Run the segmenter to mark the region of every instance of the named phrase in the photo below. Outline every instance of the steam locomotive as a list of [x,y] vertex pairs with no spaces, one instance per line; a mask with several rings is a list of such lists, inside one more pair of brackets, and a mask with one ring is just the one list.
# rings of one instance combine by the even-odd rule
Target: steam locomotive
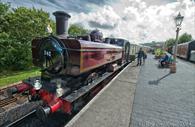
[[57,11],[53,13],[56,19],[56,32],[57,36],[51,35],[47,37],[36,38],[32,40],[32,52],[33,64],[41,68],[41,76],[37,77],[30,78],[25,80],[21,84],[14,87],[10,88],[11,94],[24,92],[25,91],[29,91],[29,101],[35,101],[42,100],[45,104],[37,109],[37,114],[43,121],[48,114],[56,112],[58,110],[62,110],[63,112],[71,114],[80,105],[87,95],[91,97],[95,95],[101,86],[91,85],[94,80],[101,79],[105,73],[109,72],[113,72],[124,65],[130,62],[129,57],[131,52],[136,52],[135,48],[132,49],[130,43],[123,39],[114,39],[116,43],[115,44],[109,43],[109,37],[104,42],[102,38],[103,34],[98,30],[94,30],[87,36],[79,36],[76,38],[72,38],[67,36],[67,30],[68,20],[71,16],[63,11]]

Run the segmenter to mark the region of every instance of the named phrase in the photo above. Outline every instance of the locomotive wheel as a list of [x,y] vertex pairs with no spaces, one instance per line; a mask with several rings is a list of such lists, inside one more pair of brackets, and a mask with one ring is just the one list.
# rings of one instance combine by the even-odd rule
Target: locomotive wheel
[[91,82],[92,84],[92,78],[87,78],[84,82],[85,87],[86,85],[90,85]]
[[46,122],[47,116],[42,106],[39,106],[36,110],[36,115],[40,120],[44,122],[45,120]]
[[121,66],[122,64],[122,59],[121,59],[117,61],[117,65]]
[[95,72],[91,74],[85,79],[84,84],[85,85],[90,85],[90,83],[94,82],[94,79],[95,81],[98,77],[98,73]]

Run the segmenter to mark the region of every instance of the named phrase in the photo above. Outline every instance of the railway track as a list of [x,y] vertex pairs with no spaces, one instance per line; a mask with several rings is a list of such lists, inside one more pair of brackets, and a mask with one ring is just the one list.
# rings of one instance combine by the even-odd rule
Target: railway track
[[10,98],[6,98],[2,100],[0,100],[0,106],[1,108],[12,103],[17,101],[18,99],[16,97],[12,97]]
[[3,95],[4,93],[4,91],[2,90],[0,90],[0,95]]
[[11,87],[6,87],[8,88],[4,88],[0,90],[0,108],[2,108],[10,104],[15,102],[19,99],[19,95],[17,94],[13,96],[11,96],[7,93],[7,89]]
[[[2,89],[0,89],[0,96],[1,96],[5,94],[5,91],[7,88],[2,88]],[[8,87],[9,88],[9,87]]]

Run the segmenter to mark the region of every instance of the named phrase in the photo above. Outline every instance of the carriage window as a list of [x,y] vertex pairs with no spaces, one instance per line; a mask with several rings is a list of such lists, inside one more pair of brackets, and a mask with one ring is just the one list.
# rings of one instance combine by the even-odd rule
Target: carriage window
[[119,46],[123,46],[124,42],[124,40],[120,39],[118,39],[117,43]]
[[111,39],[110,42],[110,44],[116,45],[116,43],[115,39]]
[[110,44],[110,39],[108,38],[104,38],[106,39],[102,42],[109,44]]
[[119,46],[123,47],[124,43],[124,40],[122,39],[114,39],[106,38],[105,40],[105,44],[106,43]]

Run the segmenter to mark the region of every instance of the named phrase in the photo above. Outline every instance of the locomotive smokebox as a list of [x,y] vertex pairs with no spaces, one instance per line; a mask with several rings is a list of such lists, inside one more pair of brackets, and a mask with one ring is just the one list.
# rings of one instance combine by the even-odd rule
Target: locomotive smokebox
[[61,36],[65,36],[65,38],[68,34],[68,20],[71,16],[67,13],[62,11],[57,11],[52,14],[55,16],[56,20],[56,34]]

